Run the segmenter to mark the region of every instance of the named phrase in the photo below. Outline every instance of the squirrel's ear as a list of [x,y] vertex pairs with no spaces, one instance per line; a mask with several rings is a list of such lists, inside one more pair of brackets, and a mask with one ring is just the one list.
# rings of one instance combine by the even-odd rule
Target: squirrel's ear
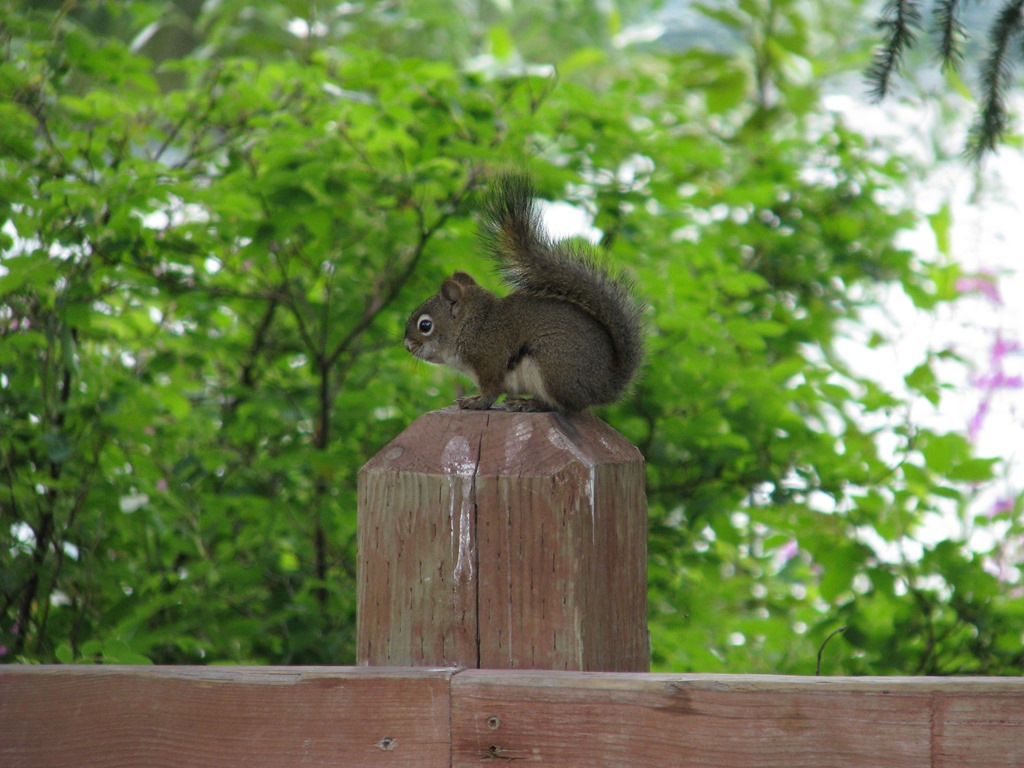
[[[458,316],[464,296],[465,287],[454,279],[444,280],[441,286],[439,294],[442,299],[449,314],[454,318]],[[465,273],[456,273],[456,275],[461,274]]]
[[468,274],[461,271],[456,271],[450,279],[464,286],[475,286],[476,284],[475,280]]

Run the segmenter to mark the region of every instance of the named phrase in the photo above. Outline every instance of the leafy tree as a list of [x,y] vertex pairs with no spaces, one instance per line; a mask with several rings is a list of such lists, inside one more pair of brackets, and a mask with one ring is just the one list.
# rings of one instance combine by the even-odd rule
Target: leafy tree
[[[824,640],[823,672],[1003,672],[1019,668],[1021,596],[969,545],[968,524],[1020,537],[1019,503],[976,521],[968,510],[975,489],[992,477],[994,462],[973,457],[965,438],[915,427],[906,403],[845,364],[833,347],[883,287],[898,286],[926,308],[955,297],[956,268],[923,265],[894,243],[916,216],[885,203],[913,170],[821,110],[817,82],[838,67],[826,9],[784,0],[703,9],[708,21],[741,42],[737,53],[616,46],[616,35],[643,5],[596,11],[585,3],[528,4],[523,11],[451,18],[444,3],[318,6],[224,1],[218,4],[96,3],[56,16],[9,3],[0,71],[0,221],[5,222],[0,290],[0,645],[7,660],[330,663],[353,662],[355,478],[359,466],[418,413],[450,402],[457,379],[443,369],[416,367],[399,344],[405,313],[455,267],[485,275],[472,217],[477,191],[493,168],[529,161],[544,197],[574,202],[592,214],[615,260],[634,269],[652,306],[651,360],[631,400],[604,412],[647,456],[651,520],[650,603],[655,665],[674,670],[811,672]],[[964,535],[924,548],[919,533],[937,513],[962,518]],[[931,357],[907,373],[907,386],[934,403],[942,396]]]

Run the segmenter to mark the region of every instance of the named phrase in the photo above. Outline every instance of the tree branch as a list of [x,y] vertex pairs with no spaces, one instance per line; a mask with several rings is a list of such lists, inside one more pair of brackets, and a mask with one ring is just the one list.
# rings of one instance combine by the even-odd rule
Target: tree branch
[[985,154],[995,149],[1007,130],[1009,118],[1005,95],[1013,80],[1012,44],[1018,41],[1024,28],[1024,0],[1009,0],[999,13],[990,32],[990,50],[980,70],[982,89],[982,109],[970,130],[966,155],[973,160],[978,160]]
[[893,76],[902,69],[905,53],[912,47],[921,24],[921,17],[918,0],[890,0],[883,10],[882,16],[877,23],[878,28],[884,32],[883,46],[877,51],[867,74],[871,97],[878,102],[890,93]]
[[933,11],[933,17],[938,30],[938,39],[937,43],[938,53],[944,70],[956,70],[961,62],[963,54],[961,45],[966,36],[966,32],[960,19],[960,0],[938,0]]
[[410,251],[398,273],[391,279],[384,282],[367,300],[363,314],[349,332],[334,348],[327,357],[327,364],[333,366],[341,356],[372,324],[378,315],[391,304],[413,272],[430,241],[458,209],[469,192],[477,186],[479,174],[474,166],[469,172],[463,186],[450,197],[442,208],[442,212],[434,222],[428,225],[423,218],[422,209],[417,207],[416,211],[420,219],[420,234],[415,245]]

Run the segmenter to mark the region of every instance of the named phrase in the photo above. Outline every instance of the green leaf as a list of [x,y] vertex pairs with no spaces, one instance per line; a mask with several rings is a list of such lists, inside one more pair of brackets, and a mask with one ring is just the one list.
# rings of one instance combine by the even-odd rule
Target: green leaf
[[939,384],[929,360],[916,367],[903,378],[907,386],[923,395],[932,405],[938,405],[940,398],[940,391]]
[[827,601],[833,601],[843,593],[850,589],[854,578],[871,552],[861,545],[846,543],[834,547],[827,554],[822,556],[820,561],[824,570],[820,582],[821,597]]
[[54,433],[40,436],[39,440],[43,447],[48,461],[54,464],[60,464],[64,462],[73,455],[74,448],[65,434]]
[[42,288],[52,283],[59,273],[59,262],[51,259],[41,250],[36,250],[31,253],[5,258],[0,264],[0,268],[4,273],[0,278],[0,295],[13,293],[27,286]]
[[506,27],[499,25],[495,25],[489,29],[487,35],[493,55],[500,61],[506,61],[512,56],[515,51],[515,44],[509,31]]
[[[936,240],[936,244],[939,252],[948,258],[951,257],[950,244],[950,233],[952,222],[952,209],[950,204],[946,202],[934,213],[927,216],[928,221]],[[942,295],[943,291],[938,291]]]
[[980,483],[993,479],[995,472],[995,467],[999,464],[999,459],[974,458],[959,463],[952,467],[948,474],[949,480],[976,483]]
[[62,643],[55,649],[55,656],[58,662],[62,664],[69,664],[74,663],[74,655],[69,643]]
[[152,660],[131,648],[128,643],[120,639],[113,639],[103,643],[100,651],[103,662],[107,664],[130,665],[152,665]]

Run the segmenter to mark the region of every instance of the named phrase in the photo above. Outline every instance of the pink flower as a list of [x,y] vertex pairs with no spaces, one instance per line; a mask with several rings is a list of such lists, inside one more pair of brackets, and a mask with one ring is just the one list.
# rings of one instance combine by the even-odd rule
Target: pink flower
[[972,383],[976,388],[988,391],[999,389],[1018,389],[1024,387],[1024,378],[1018,375],[1010,376],[1006,375],[1003,371],[999,370],[992,373],[980,375],[972,377]]
[[982,274],[976,275],[964,276],[957,279],[955,283],[955,289],[961,294],[979,294],[998,306],[1003,304],[994,276]]
[[776,549],[775,554],[776,567],[780,567],[797,555],[799,550],[798,542],[796,539],[792,539]]
[[1015,500],[1010,496],[999,498],[986,515],[989,517],[994,517],[1000,514],[1012,511],[1015,506]]
[[975,441],[988,414],[993,395],[999,389],[1024,389],[1024,377],[1017,375],[1008,375],[1003,368],[1004,357],[1021,352],[1021,343],[1012,339],[1005,339],[1001,331],[997,331],[989,355],[990,366],[987,372],[973,376],[971,380],[972,385],[982,392],[982,399],[970,421],[968,429],[968,437],[971,442]]
[[167,483],[166,479],[162,478],[157,481],[156,486],[157,491],[167,491],[168,487],[168,483]]
[[996,339],[994,344],[990,353],[990,357],[993,363],[1000,362],[1003,357],[1021,350],[1021,343],[1015,340],[1007,340],[1003,338],[1001,333],[997,332]]
[[968,429],[968,438],[971,443],[975,442],[980,432],[990,407],[990,397],[987,395],[980,403],[970,421]]

